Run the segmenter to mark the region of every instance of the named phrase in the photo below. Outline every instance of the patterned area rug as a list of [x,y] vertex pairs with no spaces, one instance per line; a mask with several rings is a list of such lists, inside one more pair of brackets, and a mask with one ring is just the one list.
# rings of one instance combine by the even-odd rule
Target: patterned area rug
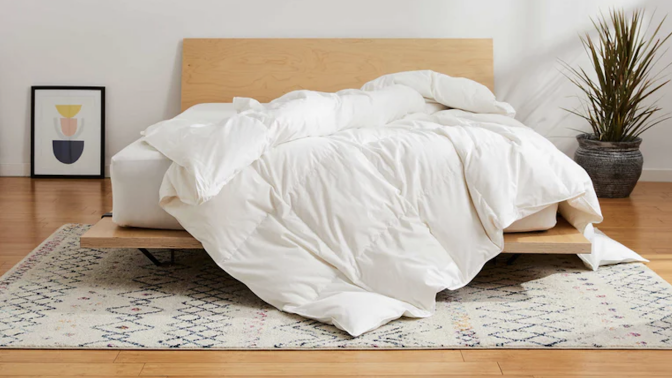
[[[586,270],[576,256],[523,256],[509,267],[504,256],[488,264],[469,286],[453,292],[445,291],[439,294],[436,314],[430,318],[397,320],[357,338],[352,338],[332,326],[279,311],[260,300],[243,285],[218,268],[204,251],[177,251],[177,264],[169,267],[155,267],[138,250],[103,250],[79,248],[79,237],[89,226],[71,224],[63,227],[0,279],[0,346],[27,348],[197,348],[275,349],[462,348],[672,348],[672,287],[642,264],[627,264],[603,268],[596,272]],[[158,252],[161,258],[167,258],[167,252]]]

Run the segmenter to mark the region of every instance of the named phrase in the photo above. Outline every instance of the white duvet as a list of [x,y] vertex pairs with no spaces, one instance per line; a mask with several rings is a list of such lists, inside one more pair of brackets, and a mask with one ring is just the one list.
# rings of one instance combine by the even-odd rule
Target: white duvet
[[[402,316],[427,317],[434,311],[436,292],[466,286],[487,261],[502,251],[504,227],[553,203],[560,203],[560,213],[579,230],[593,231],[588,225],[602,220],[598,202],[587,173],[539,134],[515,120],[512,106],[497,101],[487,88],[472,81],[424,71],[387,75],[368,83],[360,90],[347,90],[334,93],[294,91],[264,105],[250,99],[234,99],[239,114],[214,124],[196,124],[182,120],[164,121],[145,130],[145,141],[173,160],[160,189],[161,206],[201,243],[217,264],[267,302],[281,310],[330,323],[356,336]],[[444,106],[452,109],[434,112]]]

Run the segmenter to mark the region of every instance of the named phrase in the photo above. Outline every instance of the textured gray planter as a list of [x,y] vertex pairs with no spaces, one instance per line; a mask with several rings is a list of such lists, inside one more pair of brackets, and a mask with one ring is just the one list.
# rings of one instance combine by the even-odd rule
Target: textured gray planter
[[598,197],[605,198],[621,198],[628,197],[634,188],[642,172],[643,157],[639,149],[642,140],[638,137],[635,141],[627,142],[603,142],[598,140],[591,134],[583,134],[577,136],[579,147],[575,153],[574,160],[585,169],[591,178]]

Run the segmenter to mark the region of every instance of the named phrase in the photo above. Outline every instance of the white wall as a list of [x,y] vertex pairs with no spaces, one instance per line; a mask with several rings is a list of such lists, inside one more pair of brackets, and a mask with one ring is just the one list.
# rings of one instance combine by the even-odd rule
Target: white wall
[[[621,1],[575,0],[415,0],[340,0],[336,1],[224,0],[0,0],[0,175],[27,175],[30,160],[29,95],[31,85],[103,85],[107,87],[107,159],[137,137],[147,125],[178,114],[180,87],[180,40],[187,37],[455,37],[494,38],[496,90],[497,97],[513,104],[518,110],[518,118],[551,139],[562,149],[571,154],[575,145],[570,128],[582,128],[582,122],[560,110],[560,106],[572,106],[576,102],[566,96],[576,92],[559,73],[558,58],[571,62],[585,62],[577,34],[590,29],[589,17],[615,6],[657,8],[659,15],[672,11],[672,1],[625,0]],[[642,147],[648,178],[672,178],[672,121],[648,132]],[[672,88],[671,84],[666,90],[665,109],[672,111]],[[672,19],[665,29],[672,30]]]

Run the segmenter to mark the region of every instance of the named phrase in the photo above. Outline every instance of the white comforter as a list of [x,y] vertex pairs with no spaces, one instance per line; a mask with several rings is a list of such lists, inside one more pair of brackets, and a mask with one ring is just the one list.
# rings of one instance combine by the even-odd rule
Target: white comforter
[[[426,71],[386,75],[365,85],[362,90],[347,90],[336,93],[293,91],[265,105],[250,99],[235,99],[239,114],[215,124],[195,124],[180,120],[166,121],[146,129],[145,140],[173,161],[161,187],[161,206],[199,240],[218,265],[250,288],[256,295],[279,309],[332,324],[357,336],[401,316],[424,317],[433,314],[436,292],[466,285],[503,247],[503,229],[515,221],[559,201],[562,215],[580,230],[602,218],[592,184],[584,170],[537,133],[513,119],[512,106],[496,101],[494,95],[479,83]],[[452,109],[429,115],[436,102]]]

